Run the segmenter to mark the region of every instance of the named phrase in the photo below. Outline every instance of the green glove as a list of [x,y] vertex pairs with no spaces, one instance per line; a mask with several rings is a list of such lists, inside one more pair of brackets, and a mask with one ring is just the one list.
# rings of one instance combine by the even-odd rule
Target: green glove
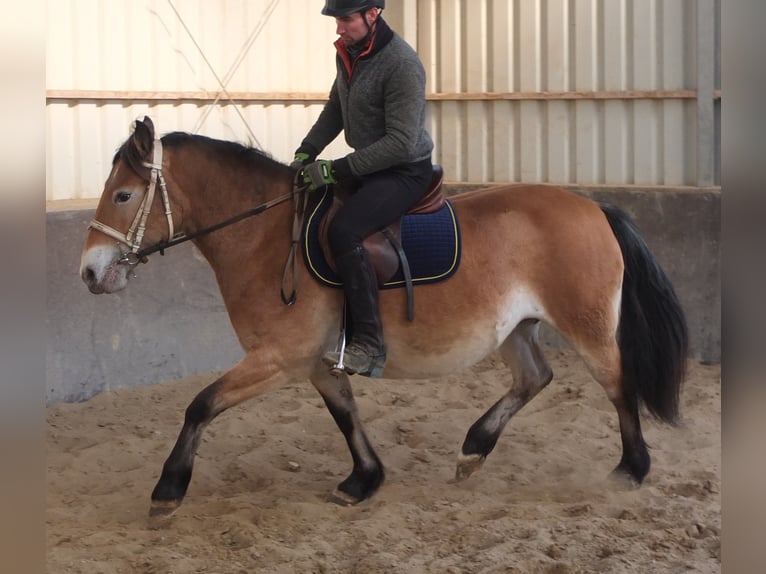
[[295,154],[293,162],[290,165],[291,168],[297,171],[303,167],[307,162],[310,158],[309,154],[303,152],[299,152]]
[[322,187],[331,184],[336,183],[336,180],[332,173],[332,161],[328,160],[318,160],[303,167],[301,174],[303,181],[308,187],[310,192]]

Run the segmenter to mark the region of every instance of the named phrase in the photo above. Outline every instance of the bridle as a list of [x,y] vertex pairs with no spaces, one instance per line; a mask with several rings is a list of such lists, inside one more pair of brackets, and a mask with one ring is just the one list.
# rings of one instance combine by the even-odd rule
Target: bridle
[[130,251],[124,253],[119,263],[134,266],[141,262],[145,262],[147,253],[143,253],[140,248],[146,228],[146,223],[150,213],[158,181],[161,192],[161,196],[168,225],[168,238],[172,240],[174,236],[174,227],[167,187],[162,171],[162,163],[163,149],[161,140],[154,140],[153,162],[142,162],[143,166],[151,169],[147,191],[127,232],[123,233],[95,219],[91,220],[88,227],[101,232],[127,246]]
[[[162,173],[162,160],[163,152],[161,139],[154,139],[153,162],[141,162],[144,167],[151,168],[147,191],[127,232],[123,233],[95,219],[90,220],[89,227],[115,239],[128,247],[129,251],[123,253],[118,263],[132,267],[146,262],[149,255],[158,252],[163,256],[165,249],[210,233],[267,210],[290,199],[294,199],[294,216],[290,250],[282,278],[281,297],[285,304],[290,305],[297,299],[297,260],[296,253],[299,243],[306,203],[308,186],[303,183],[299,170],[295,176],[291,192],[265,202],[251,209],[223,221],[188,234],[182,233],[175,235],[170,202],[165,179]],[[158,181],[168,226],[168,240],[164,240],[152,246],[141,249],[147,221],[157,186]],[[286,284],[292,283],[290,295],[286,295]]]

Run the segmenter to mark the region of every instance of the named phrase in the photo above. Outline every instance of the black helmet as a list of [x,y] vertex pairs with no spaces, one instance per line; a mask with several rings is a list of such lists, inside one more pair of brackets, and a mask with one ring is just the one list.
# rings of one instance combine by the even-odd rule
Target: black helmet
[[373,1],[367,0],[326,0],[321,14],[336,17],[343,17],[358,12],[363,12],[371,8],[376,7],[383,9],[385,8],[385,0],[377,0]]

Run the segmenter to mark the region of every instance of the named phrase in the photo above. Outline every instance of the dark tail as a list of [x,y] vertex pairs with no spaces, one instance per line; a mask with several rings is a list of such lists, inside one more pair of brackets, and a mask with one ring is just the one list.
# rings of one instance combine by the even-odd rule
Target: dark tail
[[605,203],[599,203],[616,237],[622,252],[625,267],[623,282],[621,313],[618,334],[623,376],[623,387],[628,399],[643,402],[651,414],[674,425],[678,420],[680,387],[685,375],[688,346],[688,332],[684,313],[672,284],[627,214],[616,207]]

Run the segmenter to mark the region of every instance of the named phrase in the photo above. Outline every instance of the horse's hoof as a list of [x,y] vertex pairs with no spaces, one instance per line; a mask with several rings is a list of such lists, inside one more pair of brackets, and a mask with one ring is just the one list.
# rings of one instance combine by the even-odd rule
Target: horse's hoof
[[486,458],[486,456],[478,454],[466,455],[461,453],[458,457],[455,475],[455,482],[460,482],[465,480],[481,468]]
[[165,519],[171,517],[181,505],[181,500],[152,500],[149,512],[150,519]]
[[628,491],[640,488],[641,484],[630,472],[618,466],[607,477],[610,484],[616,489]]

